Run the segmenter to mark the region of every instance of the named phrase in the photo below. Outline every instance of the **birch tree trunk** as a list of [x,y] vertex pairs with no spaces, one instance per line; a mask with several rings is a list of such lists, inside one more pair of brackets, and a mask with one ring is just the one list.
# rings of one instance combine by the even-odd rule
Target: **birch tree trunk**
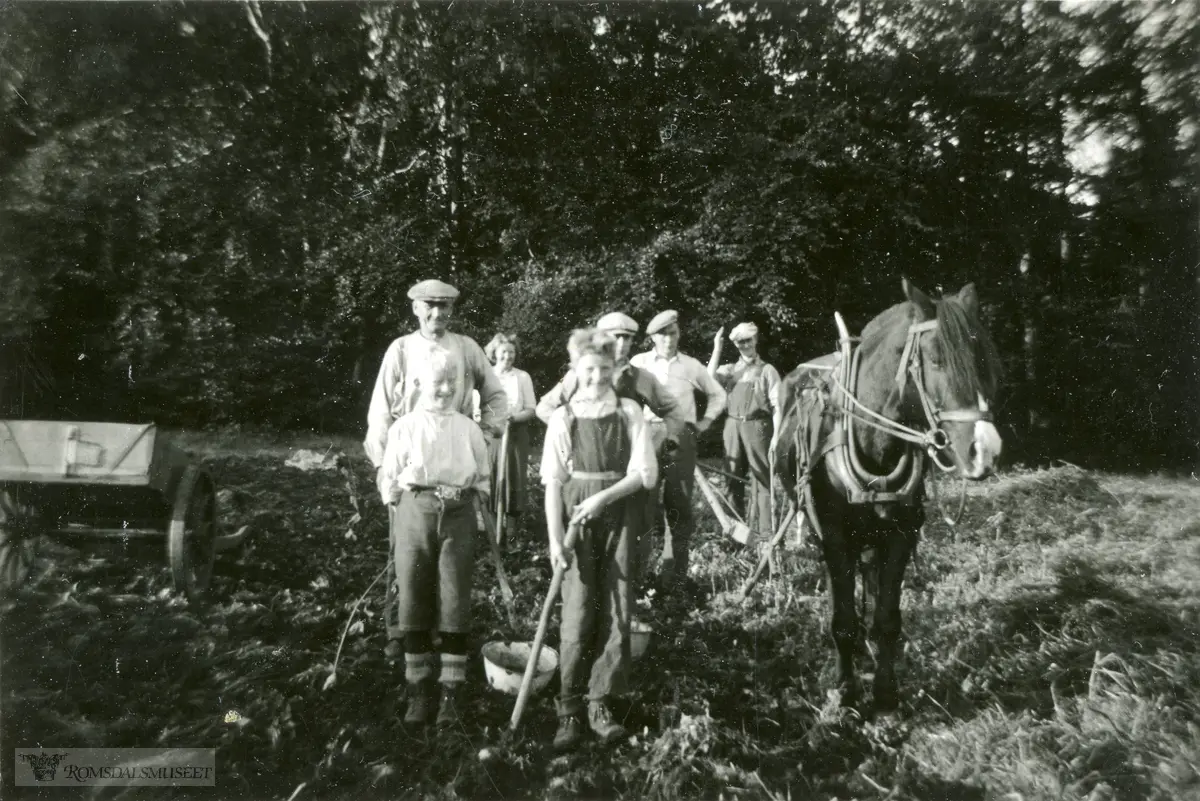
[[1022,335],[1023,375],[1027,405],[1026,416],[1027,433],[1032,437],[1038,430],[1040,424],[1037,355],[1038,341],[1037,298],[1036,279],[1033,262],[1032,249],[1027,249],[1021,258],[1018,268],[1020,282]]

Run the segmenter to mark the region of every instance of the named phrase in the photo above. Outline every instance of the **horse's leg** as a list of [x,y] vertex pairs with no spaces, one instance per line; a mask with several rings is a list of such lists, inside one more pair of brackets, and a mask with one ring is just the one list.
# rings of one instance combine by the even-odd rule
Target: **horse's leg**
[[859,633],[859,624],[855,602],[855,588],[857,549],[853,548],[842,524],[839,520],[837,524],[825,526],[822,544],[824,559],[828,575],[831,605],[830,622],[830,633],[837,651],[839,682],[842,706],[855,706],[859,699],[859,684],[855,669],[855,662]]
[[874,685],[874,708],[879,711],[889,711],[897,708],[899,697],[895,666],[902,630],[901,603],[901,588],[906,569],[916,546],[918,526],[902,519],[896,529],[882,537],[876,552],[877,593],[871,637],[877,649]]

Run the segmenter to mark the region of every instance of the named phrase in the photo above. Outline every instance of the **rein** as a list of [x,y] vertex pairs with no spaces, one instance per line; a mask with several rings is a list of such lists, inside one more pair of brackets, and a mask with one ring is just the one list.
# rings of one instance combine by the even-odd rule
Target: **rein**
[[[939,427],[942,422],[974,422],[991,420],[991,414],[987,407],[980,409],[944,410],[935,408],[925,388],[923,362],[919,345],[922,334],[938,329],[937,319],[910,324],[905,344],[896,373],[896,382],[902,393],[908,376],[912,377],[928,426],[928,430],[922,431],[886,417],[866,407],[839,378],[836,370],[830,375],[832,383],[849,403],[845,408],[848,414],[857,421],[891,436],[923,447],[938,468],[947,473],[955,471],[954,463],[945,464],[942,459],[942,453],[950,444],[949,436]],[[851,340],[840,314],[834,314],[844,344]],[[854,356],[855,363],[859,353],[856,349]]]

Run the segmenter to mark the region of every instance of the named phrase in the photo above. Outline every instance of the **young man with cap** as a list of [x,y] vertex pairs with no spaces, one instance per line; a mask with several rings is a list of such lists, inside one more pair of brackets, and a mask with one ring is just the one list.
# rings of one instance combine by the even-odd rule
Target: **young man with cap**
[[[648,371],[631,365],[629,359],[634,337],[640,328],[635,320],[619,311],[603,315],[597,322],[596,328],[613,336],[615,340],[615,368],[612,380],[616,396],[633,400],[662,420],[663,434],[655,440],[656,457],[661,464],[665,451],[676,449],[685,432],[685,422],[682,408],[674,396]],[[536,408],[536,415],[547,426],[555,410],[571,399],[578,388],[578,380],[573,372],[568,372],[564,378],[542,397]],[[638,539],[636,594],[640,594],[641,588],[648,573],[652,552],[649,528],[652,520],[646,520]],[[650,490],[646,492],[646,507],[652,511],[657,495],[656,490]]]
[[[776,369],[762,360],[757,351],[758,329],[753,323],[743,322],[734,327],[729,336],[741,355],[735,364],[719,366],[725,328],[720,329],[714,337],[714,346],[708,369],[728,393],[728,404],[723,436],[727,470],[734,475],[748,479],[753,522],[751,527],[763,537],[771,538],[770,471],[769,451],[774,431],[779,430],[781,410],[777,401],[780,377]],[[733,480],[730,487],[732,501],[739,514],[746,518],[745,485]]]
[[[680,330],[677,311],[667,310],[654,317],[645,330],[653,342],[653,350],[635,355],[630,361],[634,366],[647,370],[659,380],[675,398],[682,410],[685,425],[679,441],[679,447],[659,472],[663,490],[661,519],[670,527],[670,541],[673,563],[665,558],[665,541],[663,569],[666,589],[670,589],[687,576],[694,523],[691,506],[691,500],[696,460],[696,436],[706,431],[725,409],[727,394],[699,361],[678,351]],[[656,445],[667,435],[665,422],[651,410],[647,416]],[[695,394],[698,390],[707,397],[704,419],[697,420]]]
[[[385,352],[369,406],[364,450],[377,471],[384,462],[388,433],[394,421],[415,409],[419,401],[418,369],[438,349],[449,351],[457,372],[452,409],[471,418],[473,407],[472,390],[478,389],[480,396],[480,426],[485,434],[497,436],[502,432],[509,413],[507,396],[480,346],[470,337],[450,332],[448,326],[459,291],[454,287],[435,278],[417,283],[408,291],[413,313],[419,324],[418,331],[396,338]],[[389,622],[387,626],[389,640],[388,653],[399,653],[398,641],[403,634]]]

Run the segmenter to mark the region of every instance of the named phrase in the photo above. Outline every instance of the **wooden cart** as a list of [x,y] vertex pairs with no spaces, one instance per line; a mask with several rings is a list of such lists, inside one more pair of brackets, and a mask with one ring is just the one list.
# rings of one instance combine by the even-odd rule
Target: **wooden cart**
[[124,542],[151,539],[163,539],[175,589],[192,601],[203,600],[210,586],[216,552],[237,546],[246,535],[246,527],[231,535],[221,536],[214,483],[207,470],[191,461],[187,454],[165,440],[154,424],[134,425],[116,423],[0,420],[0,590],[14,589],[27,579],[40,536],[69,540],[103,539]]

